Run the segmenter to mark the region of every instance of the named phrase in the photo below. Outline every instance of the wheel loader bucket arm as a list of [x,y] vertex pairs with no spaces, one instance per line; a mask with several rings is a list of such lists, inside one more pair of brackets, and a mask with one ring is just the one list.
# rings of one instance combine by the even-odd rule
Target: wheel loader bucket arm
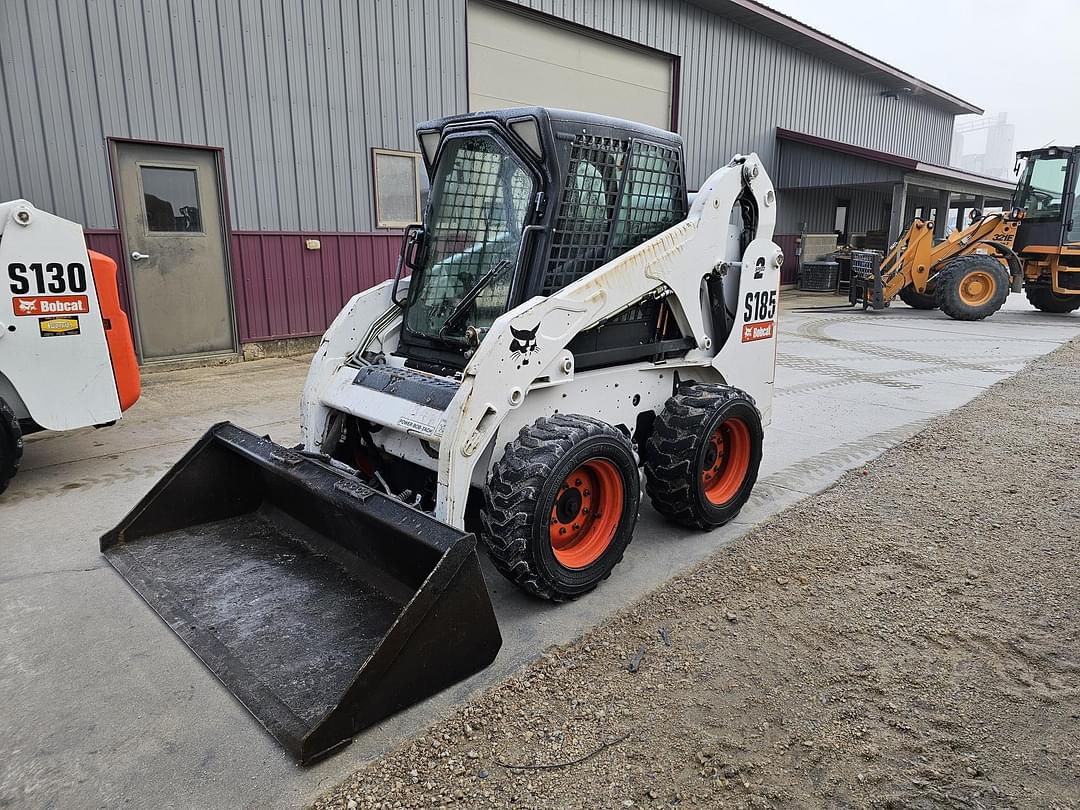
[[905,234],[896,242],[881,263],[881,271],[883,299],[888,301],[897,296],[904,287],[911,283],[920,292],[924,292],[930,271],[933,234],[933,224],[916,218]]
[[937,245],[933,244],[934,223],[916,219],[881,262],[881,275],[884,301],[889,301],[910,284],[918,293],[924,293],[932,278],[946,265],[954,259],[974,253],[991,253],[1000,257],[1008,265],[1011,275],[1015,277],[1018,263],[1011,249],[1015,236],[1017,222],[1003,214],[995,213],[980,218],[961,231],[955,232]]

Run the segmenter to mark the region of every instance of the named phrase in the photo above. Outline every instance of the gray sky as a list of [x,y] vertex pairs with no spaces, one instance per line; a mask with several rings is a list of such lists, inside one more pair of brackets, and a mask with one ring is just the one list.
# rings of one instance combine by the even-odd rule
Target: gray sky
[[[1015,149],[1038,147],[1052,141],[1064,145],[1080,144],[1080,0],[905,0],[891,3],[878,0],[763,0],[767,5],[980,107],[989,113],[1006,112],[1016,128]],[[957,123],[974,120],[973,116],[957,117]]]

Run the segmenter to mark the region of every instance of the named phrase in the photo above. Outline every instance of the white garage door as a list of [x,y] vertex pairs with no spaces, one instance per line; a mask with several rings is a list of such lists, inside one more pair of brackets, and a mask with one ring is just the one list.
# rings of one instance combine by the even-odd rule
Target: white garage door
[[667,129],[671,127],[672,58],[567,29],[532,16],[474,0],[468,4],[468,71],[471,111],[526,105],[549,106],[617,116]]

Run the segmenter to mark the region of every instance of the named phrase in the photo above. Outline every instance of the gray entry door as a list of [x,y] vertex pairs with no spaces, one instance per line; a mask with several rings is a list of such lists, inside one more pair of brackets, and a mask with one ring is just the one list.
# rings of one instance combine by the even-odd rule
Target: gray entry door
[[205,353],[235,351],[232,303],[217,163],[214,152],[204,149],[124,143],[115,144],[120,188],[121,227],[128,255],[135,323],[141,358],[145,361]]

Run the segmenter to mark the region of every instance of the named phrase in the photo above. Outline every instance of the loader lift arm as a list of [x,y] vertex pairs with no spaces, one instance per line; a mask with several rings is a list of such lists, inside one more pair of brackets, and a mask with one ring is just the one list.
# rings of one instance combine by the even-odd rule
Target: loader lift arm
[[955,232],[937,245],[933,244],[934,222],[916,219],[881,262],[882,293],[886,301],[896,297],[904,287],[911,285],[918,293],[925,293],[933,277],[952,260],[975,253],[996,254],[1007,262],[1012,276],[1021,277],[1019,260],[1011,248],[1017,225],[1002,214],[995,213],[980,218],[963,230]]
[[[708,178],[697,195],[687,219],[548,297],[534,298],[498,318],[465,369],[460,388],[447,412],[449,417],[440,445],[436,512],[452,525],[462,525],[472,470],[508,413],[522,405],[530,388],[540,379],[553,386],[573,379],[575,358],[566,345],[577,335],[655,291],[670,289],[682,331],[696,343],[684,359],[687,363],[716,368],[727,362],[722,346],[714,345],[705,321],[701,293],[703,282],[719,265],[730,213],[746,190],[755,201],[758,214],[756,235],[743,254],[740,293],[765,283],[778,273],[783,257],[771,238],[776,215],[775,193],[756,153],[735,159]],[[730,380],[756,397],[763,410],[771,408],[771,378],[764,387],[747,380]],[[521,333],[533,334],[527,365],[514,347]],[[772,364],[772,346],[753,347],[768,355],[761,362]],[[743,345],[742,352],[754,350]]]
[[1010,290],[1018,291],[1023,283],[1023,264],[1012,248],[1016,236],[1018,220],[1010,215],[995,213],[975,219],[967,228],[953,233],[946,239],[934,245],[934,222],[917,218],[879,263],[864,258],[860,272],[854,272],[848,301],[863,308],[883,309],[897,296],[916,309],[940,309],[952,317],[963,320],[977,320],[988,316],[999,308]]

